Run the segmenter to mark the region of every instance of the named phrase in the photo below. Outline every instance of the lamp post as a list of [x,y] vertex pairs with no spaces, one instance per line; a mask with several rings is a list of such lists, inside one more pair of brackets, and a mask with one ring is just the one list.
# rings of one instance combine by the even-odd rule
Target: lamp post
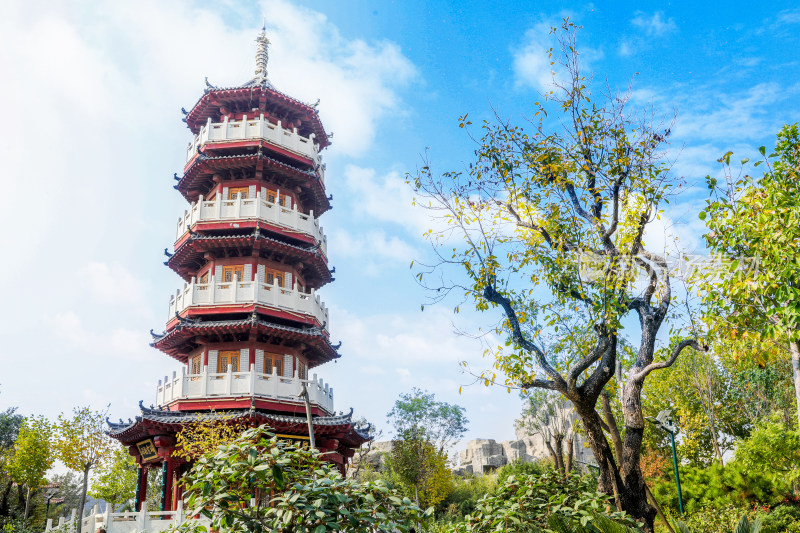
[[662,410],[653,421],[657,427],[669,433],[671,441],[673,461],[674,470],[678,495],[679,511],[682,516],[684,513],[682,495],[679,473],[677,459],[675,440],[675,434],[679,431],[672,418],[670,410]]
[[52,501],[55,504],[64,502],[64,498],[56,498],[57,492],[61,485],[60,483],[52,483],[42,487],[46,489],[44,494],[44,498],[46,502],[45,523],[46,523],[49,516],[49,509]]

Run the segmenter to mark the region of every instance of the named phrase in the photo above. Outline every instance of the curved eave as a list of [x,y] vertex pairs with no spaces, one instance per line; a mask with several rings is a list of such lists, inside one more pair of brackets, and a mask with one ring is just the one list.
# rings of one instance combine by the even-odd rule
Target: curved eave
[[[219,411],[213,412],[203,411],[199,412],[173,411],[162,409],[145,408],[140,404],[142,414],[127,422],[114,423],[107,421],[109,428],[108,435],[126,445],[131,445],[143,439],[162,433],[177,433],[184,426],[210,419],[223,419],[227,421],[250,419],[250,425],[254,427],[266,424],[276,433],[285,433],[301,436],[308,436],[306,417],[266,413],[261,411],[245,410]],[[336,416],[313,417],[313,421],[315,437],[324,438],[337,438],[348,447],[356,447],[367,441],[352,424],[352,409],[349,414]]]
[[317,112],[315,108],[265,85],[230,88],[216,88],[209,90],[201,96],[185,118],[188,128],[196,135],[202,126],[206,124],[209,118],[213,120],[220,118],[220,107],[233,104],[248,110],[256,108],[263,109],[268,104],[277,108],[279,112],[293,113],[309,124],[310,131],[314,133],[321,150],[327,147],[330,142]]
[[317,171],[301,169],[274,159],[259,151],[259,153],[222,156],[211,156],[200,154],[194,158],[186,169],[183,176],[175,187],[189,202],[196,202],[201,194],[214,186],[213,173],[226,170],[247,169],[255,168],[275,173],[306,190],[313,207],[316,217],[330,209],[330,201],[326,195],[324,186]]
[[206,235],[192,234],[182,242],[165,264],[182,277],[187,283],[191,278],[190,271],[195,269],[204,263],[203,253],[227,249],[237,249],[268,250],[287,259],[302,261],[306,266],[304,274],[308,286],[318,288],[332,281],[332,274],[327,265],[327,259],[319,246],[301,246],[293,244],[262,234],[260,226],[252,234],[224,235]]
[[194,339],[198,336],[234,336],[253,332],[285,341],[296,342],[305,345],[305,353],[310,369],[340,357],[336,349],[331,343],[326,331],[318,327],[302,328],[272,323],[252,316],[250,318],[238,320],[211,320],[207,321],[180,319],[176,325],[161,335],[154,336],[154,341],[151,345],[181,362],[186,363],[187,353],[195,347]]

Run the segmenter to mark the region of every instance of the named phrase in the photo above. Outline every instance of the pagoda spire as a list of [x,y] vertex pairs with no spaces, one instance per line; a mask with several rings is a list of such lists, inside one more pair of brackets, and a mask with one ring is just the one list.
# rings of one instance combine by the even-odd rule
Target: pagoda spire
[[270,42],[265,33],[265,20],[261,31],[256,40],[257,44],[255,76],[257,81],[265,81],[267,78],[268,48]]

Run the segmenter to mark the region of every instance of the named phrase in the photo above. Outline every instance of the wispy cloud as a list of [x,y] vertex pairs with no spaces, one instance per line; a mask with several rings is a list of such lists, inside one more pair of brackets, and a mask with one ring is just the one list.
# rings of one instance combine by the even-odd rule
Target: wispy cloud
[[631,21],[632,25],[640,30],[650,37],[660,37],[677,31],[678,28],[673,18],[665,18],[664,12],[658,11],[651,15],[640,11],[639,10]]
[[[552,18],[536,24],[526,32],[521,42],[512,49],[514,79],[516,87],[530,87],[542,93],[547,93],[554,89],[554,81],[563,77],[558,60],[553,65],[548,55],[548,49],[558,47],[551,33],[551,28],[559,25],[558,19]],[[581,44],[580,48],[581,58],[581,67],[586,71],[591,70],[591,64],[602,57],[602,52],[585,44]],[[555,58],[558,50],[554,50]]]

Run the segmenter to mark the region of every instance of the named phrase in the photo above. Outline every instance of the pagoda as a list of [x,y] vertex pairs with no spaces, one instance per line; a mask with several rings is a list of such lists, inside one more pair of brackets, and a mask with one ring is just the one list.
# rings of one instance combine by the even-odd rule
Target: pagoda
[[331,143],[315,108],[277,91],[267,78],[268,40],[263,29],[257,39],[255,78],[238,87],[219,88],[207,83],[204,93],[183,119],[193,135],[182,177],[176,174],[174,187],[190,203],[189,209],[178,219],[175,244],[165,263],[183,279],[184,285],[171,297],[165,332],[153,334],[153,346],[183,364],[181,372],[159,381],[155,404],[147,407],[140,401],[141,414],[130,421],[109,422],[109,435],[127,447],[139,466],[137,509],[146,496],[147,469],[158,468],[163,476],[162,511],[174,510],[182,496],[178,480],[191,466],[175,455],[176,435],[187,425],[214,418],[257,426],[266,424],[282,438],[302,442],[312,439],[323,458],[343,469],[356,448],[368,439],[365,429],[355,426],[350,414],[335,414],[333,406],[333,389],[310,371],[340,356],[328,332],[328,311],[316,291],[333,279],[327,256],[327,243],[318,218],[332,207],[325,189],[325,168],[319,153]]

